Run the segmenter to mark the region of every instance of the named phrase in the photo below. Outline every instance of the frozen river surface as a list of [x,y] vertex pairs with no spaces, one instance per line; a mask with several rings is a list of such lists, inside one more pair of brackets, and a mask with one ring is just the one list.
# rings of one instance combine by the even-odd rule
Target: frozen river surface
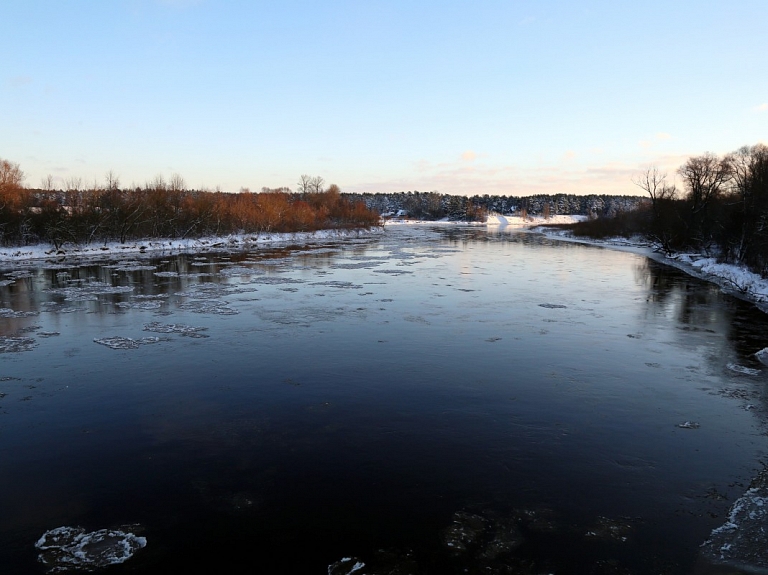
[[212,253],[84,263],[51,262],[0,270],[0,567],[9,575],[72,567],[134,573],[207,572],[283,574],[622,573],[731,573],[709,563],[723,560],[765,567],[765,556],[748,557],[739,545],[767,546],[754,512],[747,543],[732,539],[740,510],[762,505],[755,483],[766,460],[766,370],[753,354],[768,346],[768,322],[754,306],[721,294],[717,288],[637,255],[548,240],[538,235],[473,228],[404,226],[373,238],[237,253]]

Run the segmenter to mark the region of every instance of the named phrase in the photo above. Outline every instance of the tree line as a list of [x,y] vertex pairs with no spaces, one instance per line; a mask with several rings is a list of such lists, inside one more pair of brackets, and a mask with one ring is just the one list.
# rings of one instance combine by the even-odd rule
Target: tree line
[[322,178],[302,175],[298,185],[301,191],[293,193],[289,188],[263,188],[259,194],[243,189],[237,194],[188,189],[182,177],[175,174],[169,182],[159,177],[141,187],[126,189],[120,187],[119,179],[110,171],[102,184],[84,186],[80,179],[70,179],[63,190],[53,189],[52,178],[43,179],[43,188],[30,189],[23,186],[24,175],[18,164],[0,158],[0,245],[27,245],[44,242],[53,244],[57,248],[68,242],[84,244],[152,238],[184,238],[225,235],[235,233],[256,234],[260,233],[312,231],[328,229],[369,227],[379,225],[379,215],[361,203],[343,197],[337,185],[326,186]]
[[645,208],[632,213],[624,213],[610,221],[605,220],[588,222],[574,226],[574,233],[593,236],[643,234],[669,253],[694,250],[718,257],[721,261],[743,265],[763,276],[768,276],[768,145],[744,146],[724,156],[708,153],[689,158],[676,172],[682,185],[681,189],[670,182],[667,175],[653,166],[634,178],[634,183],[645,192],[649,200]]
[[520,197],[503,195],[499,196],[484,195],[462,196],[443,194],[434,191],[430,192],[408,191],[409,192],[386,193],[344,194],[352,199],[365,202],[367,206],[383,215],[391,215],[398,214],[417,219],[434,220],[446,218],[453,220],[474,221],[484,221],[489,213],[511,214],[537,216],[561,215],[613,216],[621,212],[631,211],[648,203],[648,199],[641,196],[626,196],[595,194],[581,196],[572,194],[540,194]]

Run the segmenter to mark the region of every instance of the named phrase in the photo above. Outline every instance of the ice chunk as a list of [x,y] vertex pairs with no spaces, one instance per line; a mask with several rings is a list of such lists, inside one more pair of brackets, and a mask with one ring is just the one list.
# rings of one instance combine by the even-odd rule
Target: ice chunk
[[28,351],[32,350],[37,344],[36,339],[29,337],[22,337],[0,336],[0,353],[14,353]]
[[122,309],[154,310],[159,309],[163,303],[159,301],[133,301],[129,302],[120,302],[115,305]]
[[179,273],[178,272],[168,271],[164,271],[160,272],[155,272],[154,275],[158,277],[165,278],[172,278],[179,277]]
[[731,565],[746,568],[752,572],[764,572],[768,565],[768,493],[768,482],[764,471],[753,481],[751,486],[742,497],[735,502],[730,509],[725,523],[711,532],[709,539],[702,544],[702,555],[711,562]]
[[760,370],[750,368],[732,363],[727,364],[728,369],[735,372],[740,373],[747,375],[760,375]]
[[686,421],[677,425],[678,428],[687,429],[697,429],[701,426],[698,422]]
[[567,306],[559,304],[545,303],[543,303],[538,305],[540,307],[551,309],[556,309],[567,308]]
[[768,365],[768,348],[763,348],[763,349],[755,353],[755,355],[760,362],[766,365]]
[[144,325],[143,330],[158,333],[177,333],[185,336],[203,338],[209,336],[199,333],[200,332],[209,329],[205,327],[198,327],[181,324],[162,324],[159,322],[152,322]]
[[123,563],[133,556],[136,551],[146,546],[146,538],[138,536],[129,530],[136,530],[138,526],[122,526],[117,529],[103,529],[87,533],[82,527],[73,527],[63,526],[45,532],[34,545],[40,552],[38,559],[50,573],[80,570],[90,571],[110,565]]
[[135,339],[119,336],[112,336],[114,337],[100,338],[94,338],[94,342],[117,350],[132,349],[138,349],[142,345],[158,343],[162,340],[158,337],[147,337],[134,340]]
[[5,318],[19,318],[35,316],[39,315],[39,312],[29,311],[15,311],[9,308],[0,308],[0,317]]
[[91,281],[77,286],[70,286],[63,288],[53,288],[45,291],[52,294],[64,296],[66,301],[81,301],[98,300],[98,295],[128,293],[135,289],[131,286],[114,286],[103,282],[95,281]]

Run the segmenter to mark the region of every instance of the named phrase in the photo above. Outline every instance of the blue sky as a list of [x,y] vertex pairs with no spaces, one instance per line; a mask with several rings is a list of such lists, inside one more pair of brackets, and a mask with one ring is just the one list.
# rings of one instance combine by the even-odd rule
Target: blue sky
[[60,183],[75,175],[90,184],[112,169],[123,185],[141,185],[159,175],[181,174],[189,185],[235,191],[242,187],[294,186],[301,174],[320,175],[348,192],[432,191],[463,194],[638,193],[630,178],[652,163],[672,174],[689,156],[711,151],[720,154],[768,140],[768,5],[762,0],[736,2],[510,1],[408,0],[237,2],[205,0],[5,0],[0,21],[0,49],[5,58],[0,73],[0,157],[20,164],[30,187],[50,173]]

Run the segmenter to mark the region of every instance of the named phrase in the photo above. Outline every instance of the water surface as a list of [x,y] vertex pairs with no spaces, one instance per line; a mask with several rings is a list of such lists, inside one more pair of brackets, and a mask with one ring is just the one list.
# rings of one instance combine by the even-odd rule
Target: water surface
[[386,560],[423,573],[708,573],[698,549],[762,467],[767,445],[764,424],[766,374],[752,354],[768,345],[765,317],[751,305],[722,294],[718,288],[637,255],[550,240],[536,235],[463,227],[404,227],[370,239],[232,253],[192,254],[86,263],[50,262],[2,270],[0,325],[0,562],[11,573],[44,572],[33,544],[45,531],[65,525],[93,530],[138,523],[148,545],[110,572],[179,573],[201,565],[210,571],[319,574],[345,556],[369,563]]

